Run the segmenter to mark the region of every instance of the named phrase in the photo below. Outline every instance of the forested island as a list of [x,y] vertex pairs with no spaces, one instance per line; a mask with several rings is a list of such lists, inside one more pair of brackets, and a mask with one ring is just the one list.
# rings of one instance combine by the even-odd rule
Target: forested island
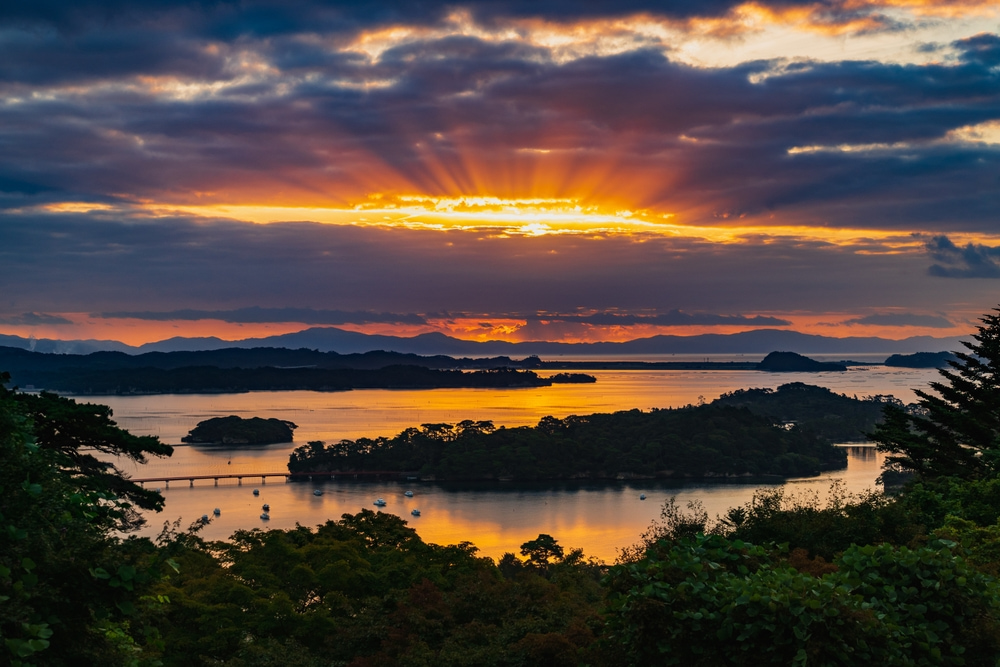
[[757,370],[776,372],[806,372],[847,371],[847,365],[842,362],[820,362],[805,356],[792,352],[784,352],[776,351],[768,354],[757,366]]
[[724,394],[715,400],[714,404],[746,408],[755,414],[769,417],[779,423],[811,432],[828,442],[840,442],[863,441],[883,419],[883,408],[888,405],[903,408],[902,402],[893,396],[879,395],[858,398],[836,393],[826,388],[797,382],[783,385],[777,389],[763,388],[742,389]]
[[938,352],[920,352],[906,355],[900,354],[896,354],[892,355],[886,359],[885,365],[892,367],[915,368],[944,368],[948,367],[950,362],[958,361],[958,357],[953,352],[943,351]]
[[293,432],[298,426],[290,421],[273,418],[266,419],[257,417],[247,419],[232,415],[225,417],[219,417],[201,421],[185,436],[181,438],[182,442],[192,444],[269,444],[291,442],[293,438]]
[[542,387],[551,385],[554,381],[532,372],[506,368],[476,371],[440,370],[418,366],[400,365],[374,369],[277,368],[273,367],[251,368],[186,367],[170,369],[147,368],[81,372],[65,372],[49,374],[38,380],[48,390],[81,395],[188,393],[238,393],[250,391],[279,391],[304,390],[328,392],[358,389],[501,388]]
[[809,475],[846,466],[846,454],[830,443],[844,439],[858,440],[878,421],[884,401],[876,399],[857,400],[821,388],[795,384],[772,390],[752,390],[730,394],[708,405],[645,412],[638,410],[557,418],[545,417],[534,427],[496,428],[491,421],[464,421],[457,424],[428,424],[404,430],[396,436],[343,440],[337,443],[310,442],[292,451],[288,466],[291,472],[333,472],[396,471],[430,480],[562,480],[575,479],[788,477]]

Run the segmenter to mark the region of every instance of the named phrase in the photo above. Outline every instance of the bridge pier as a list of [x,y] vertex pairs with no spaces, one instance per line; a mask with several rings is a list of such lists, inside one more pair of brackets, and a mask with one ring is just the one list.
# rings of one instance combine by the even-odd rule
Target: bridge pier
[[217,477],[215,478],[214,479],[214,486],[218,487],[219,478]]
[[189,483],[190,488],[193,488],[194,484],[194,478],[190,479],[189,480],[190,485]]
[[267,476],[263,475],[261,477],[261,483],[262,485],[266,484],[266,477]]
[[168,489],[169,489],[169,480],[165,480],[165,488]]

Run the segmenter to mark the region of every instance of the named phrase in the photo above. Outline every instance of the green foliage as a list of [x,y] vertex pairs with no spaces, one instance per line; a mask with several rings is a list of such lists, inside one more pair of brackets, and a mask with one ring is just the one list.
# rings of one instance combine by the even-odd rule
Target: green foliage
[[[186,665],[196,660],[234,664],[281,664],[284,653],[294,651],[299,664],[357,664],[513,665],[532,664],[532,657],[550,656],[558,664],[578,664],[581,651],[593,642],[593,628],[598,628],[599,576],[575,551],[550,567],[544,579],[532,568],[520,567],[507,578],[489,559],[478,558],[472,545],[428,546],[399,517],[365,510],[311,530],[301,527],[287,531],[240,531],[228,542],[207,544],[184,535],[165,545],[177,558],[181,574],[163,582],[155,592],[172,600],[155,619],[166,647],[162,658],[166,665]],[[551,553],[555,541],[541,545]]]
[[154,436],[136,436],[118,427],[112,419],[112,412],[109,407],[96,404],[82,403],[50,393],[30,394],[11,391],[0,386],[0,397],[16,406],[17,411],[28,417],[30,430],[37,446],[54,454],[53,460],[64,475],[70,477],[71,483],[84,491],[119,498],[125,502],[117,504],[117,518],[125,525],[139,517],[128,511],[130,503],[144,509],[160,510],[164,499],[157,493],[130,482],[110,459],[114,457],[122,457],[138,463],[145,463],[149,456],[163,457],[172,454],[172,447],[162,443]]
[[980,478],[997,475],[1000,471],[1000,315],[988,314],[982,317],[973,342],[963,342],[970,352],[955,352],[956,360],[949,361],[950,369],[939,370],[943,380],[929,384],[933,393],[921,390],[915,392],[919,398],[919,412],[906,412],[898,407],[886,406],[884,423],[878,426],[871,435],[881,451],[887,452],[887,470],[914,473],[918,478],[927,480],[942,477]]
[[[11,391],[0,395],[0,640],[0,654],[15,663],[57,665],[100,664],[127,664],[134,661],[137,648],[126,627],[138,612],[143,592],[158,575],[156,556],[137,541],[120,542],[110,537],[128,503],[100,490],[78,470],[69,469],[69,456],[55,444],[71,441],[79,431],[87,433],[91,423],[85,415],[79,422],[69,418],[77,413],[70,408],[50,414],[37,412],[41,405],[67,406],[49,398],[26,403]],[[39,423],[52,430],[41,430],[50,447],[42,446],[34,431]]]
[[818,578],[782,564],[781,554],[737,540],[701,535],[651,550],[643,560],[614,567],[608,577],[610,638],[621,646],[629,664],[740,665],[852,665],[882,662],[895,665],[994,665],[1000,644],[997,621],[1000,602],[996,580],[973,569],[941,541],[919,549],[889,546],[850,547],[835,563],[837,570]]
[[539,534],[538,537],[521,545],[520,552],[522,556],[526,556],[531,564],[537,566],[542,567],[549,566],[550,560],[559,561],[563,560],[564,554],[564,550],[551,535],[544,534]]
[[823,502],[817,494],[788,495],[783,488],[763,489],[756,492],[752,500],[743,506],[730,509],[715,530],[732,539],[740,539],[758,544],[788,544],[792,548],[804,549],[810,556],[819,556],[828,560],[855,544],[909,544],[927,531],[925,524],[915,520],[896,500],[874,492],[849,495],[835,482]]
[[390,470],[417,472],[429,478],[456,480],[509,478],[521,480],[591,478],[615,478],[619,476],[682,477],[775,475],[788,476],[813,474],[821,470],[844,467],[845,453],[803,431],[777,428],[771,419],[729,406],[707,405],[676,410],[632,411],[563,418],[543,417],[536,426],[496,430],[491,422],[464,421],[458,424],[424,424],[420,429],[410,428],[391,438],[347,440],[328,445],[315,440],[293,451],[288,464],[291,472]]

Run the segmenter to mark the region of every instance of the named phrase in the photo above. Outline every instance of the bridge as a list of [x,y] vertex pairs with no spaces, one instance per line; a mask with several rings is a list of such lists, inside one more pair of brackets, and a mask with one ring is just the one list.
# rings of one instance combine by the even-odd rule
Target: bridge
[[133,478],[128,480],[144,487],[146,483],[163,482],[168,490],[170,482],[188,481],[191,488],[196,480],[213,480],[216,487],[221,479],[236,479],[240,487],[244,478],[255,480],[259,478],[262,485],[266,484],[266,478],[282,477],[287,481],[298,480],[329,479],[379,479],[385,477],[401,478],[411,480],[417,480],[417,472],[375,470],[373,471],[338,471],[316,472],[291,472],[287,471],[196,475],[187,474],[183,475],[140,478]]

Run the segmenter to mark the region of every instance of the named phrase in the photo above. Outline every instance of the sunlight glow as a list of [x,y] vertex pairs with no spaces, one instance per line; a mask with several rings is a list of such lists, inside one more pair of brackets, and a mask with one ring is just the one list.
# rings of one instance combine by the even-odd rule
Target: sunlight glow
[[978,143],[992,145],[1000,145],[1000,120],[994,120],[970,126],[966,126],[953,130],[946,135],[946,139],[968,143]]

